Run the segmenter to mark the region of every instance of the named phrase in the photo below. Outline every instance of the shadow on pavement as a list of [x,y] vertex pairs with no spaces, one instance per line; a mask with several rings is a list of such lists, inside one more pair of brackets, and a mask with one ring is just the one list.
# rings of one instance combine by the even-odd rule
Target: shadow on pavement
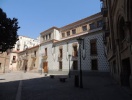
[[[124,91],[124,89],[118,85],[117,85],[115,81],[114,82],[110,76],[100,75],[95,75],[89,74],[87,75],[83,75],[83,86],[84,88],[75,87],[75,82],[74,75],[71,75],[70,79],[68,76],[64,75],[55,75],[38,78],[37,78],[22,80],[21,95],[21,100],[132,100],[132,94],[129,92]],[[10,82],[0,83],[0,100],[15,100],[17,92],[18,87],[19,85],[19,81],[13,81],[15,82]],[[65,82],[61,81],[61,78],[66,78]]]

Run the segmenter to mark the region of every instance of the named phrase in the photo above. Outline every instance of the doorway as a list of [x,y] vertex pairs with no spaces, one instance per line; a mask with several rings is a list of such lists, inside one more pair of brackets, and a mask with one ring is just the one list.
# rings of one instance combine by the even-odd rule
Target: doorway
[[73,70],[78,70],[78,61],[73,61]]
[[121,84],[124,86],[128,86],[129,88],[130,84],[130,80],[129,80],[131,72],[130,65],[130,59],[128,58],[123,60],[122,61],[122,65],[121,78]]
[[44,73],[48,73],[48,62],[44,62],[43,65]]
[[62,61],[60,61],[59,64],[59,70],[62,70]]

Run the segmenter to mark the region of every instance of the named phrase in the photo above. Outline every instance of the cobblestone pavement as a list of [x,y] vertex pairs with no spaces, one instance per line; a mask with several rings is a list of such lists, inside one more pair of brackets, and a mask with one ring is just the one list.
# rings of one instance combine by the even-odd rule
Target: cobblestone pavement
[[[46,77],[37,73],[27,73],[19,72],[15,72],[13,73],[9,73],[1,75],[0,76],[0,100],[45,100],[43,99],[48,100],[132,100],[132,92],[131,90],[127,88],[121,87],[114,82],[109,76],[93,75],[83,75],[83,86],[84,88],[75,87],[74,84],[74,78],[72,75],[71,78],[67,78],[66,82],[60,82],[59,78],[63,76],[56,76],[52,79],[48,76]],[[21,86],[20,84],[21,82]]]

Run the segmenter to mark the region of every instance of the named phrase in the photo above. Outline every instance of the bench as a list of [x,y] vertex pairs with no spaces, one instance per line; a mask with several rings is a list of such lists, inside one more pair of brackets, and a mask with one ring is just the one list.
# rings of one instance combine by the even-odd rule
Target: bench
[[65,77],[61,77],[60,80],[60,82],[65,82],[67,78]]
[[54,75],[49,75],[51,76],[49,77],[53,79],[54,77]]

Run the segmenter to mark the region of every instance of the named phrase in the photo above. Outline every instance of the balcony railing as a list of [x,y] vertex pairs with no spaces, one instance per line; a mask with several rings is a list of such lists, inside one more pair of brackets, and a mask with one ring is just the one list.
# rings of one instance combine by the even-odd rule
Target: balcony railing
[[58,61],[62,61],[62,57],[58,57]]
[[31,58],[35,59],[36,57],[36,55],[35,54],[31,54]]
[[42,56],[43,60],[47,60],[48,56],[46,54],[42,54]]
[[23,55],[25,56],[22,56],[23,61],[24,60],[27,60],[27,56]]

